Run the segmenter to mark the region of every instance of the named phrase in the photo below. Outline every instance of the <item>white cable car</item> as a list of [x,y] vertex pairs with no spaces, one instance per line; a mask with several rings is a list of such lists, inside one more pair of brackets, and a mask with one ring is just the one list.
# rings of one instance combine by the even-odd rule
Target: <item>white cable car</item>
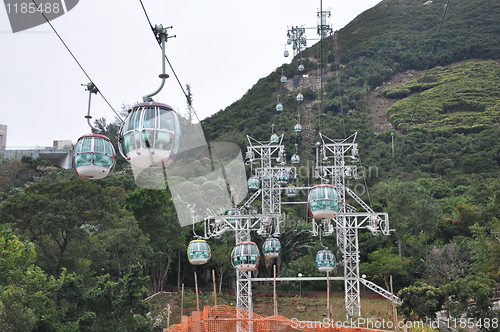
[[108,137],[98,134],[88,134],[79,138],[75,146],[74,153],[74,166],[76,174],[81,178],[92,179],[101,179],[107,177],[115,165],[116,155],[114,148]]
[[276,175],[276,180],[278,184],[283,186],[287,184],[289,184],[288,183],[290,179],[290,172],[286,170],[280,170],[282,171],[278,171]]
[[263,248],[264,256],[269,259],[276,258],[280,256],[281,252],[281,244],[278,238],[267,238],[264,243]]
[[298,67],[298,71],[303,71],[305,68],[303,64],[300,64]]
[[205,240],[194,240],[189,243],[187,250],[187,254],[190,264],[195,265],[201,265],[206,263],[210,260],[211,256],[211,252],[210,248],[208,244]]
[[181,133],[178,117],[175,111],[168,105],[156,102],[143,102],[133,106],[120,129],[120,152],[125,159],[134,166],[142,168],[167,166],[172,164],[178,152]]
[[333,185],[327,184],[320,184],[312,187],[309,193],[308,202],[309,208],[309,212],[312,218],[319,220],[328,219],[332,219],[336,217],[340,207],[339,195],[337,191]]
[[291,156],[291,162],[292,164],[296,164],[300,163],[300,156],[297,154],[295,154]]
[[321,250],[317,252],[315,262],[316,262],[316,266],[319,272],[332,272],[334,268],[336,263],[335,261],[335,257],[331,251],[326,249],[327,250]]
[[294,131],[297,132],[301,132],[302,130],[302,125],[299,123],[297,123],[294,127]]
[[254,176],[253,176],[249,178],[247,182],[248,186],[248,189],[254,191],[258,190],[260,186],[260,182],[258,178]]
[[297,101],[303,101],[304,99],[304,97],[302,93],[299,93],[296,97]]
[[[233,208],[229,210],[228,209],[227,214],[229,216],[237,216],[241,215],[241,210],[237,208]],[[227,221],[233,223],[236,221],[236,218],[228,218]]]
[[257,246],[254,242],[239,242],[234,248],[231,254],[231,261],[233,265],[237,270],[242,272],[253,271],[257,270],[259,265],[260,255],[259,250]]
[[288,197],[292,198],[297,196],[297,190],[294,185],[290,185],[286,188],[285,192],[287,196]]
[[287,77],[283,75],[282,77],[281,75],[280,82],[282,83],[286,83],[287,81]]
[[284,107],[283,107],[282,103],[278,103],[276,106],[276,111],[283,111]]
[[273,143],[278,143],[279,141],[279,136],[276,134],[272,134],[270,138],[270,142]]
[[290,51],[286,50],[284,52],[284,57],[288,57],[289,56],[289,52]]

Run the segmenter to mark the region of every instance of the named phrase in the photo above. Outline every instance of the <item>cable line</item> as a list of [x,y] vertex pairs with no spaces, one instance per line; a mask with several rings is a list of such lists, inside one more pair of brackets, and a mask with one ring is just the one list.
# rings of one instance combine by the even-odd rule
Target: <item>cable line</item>
[[[49,25],[62,43],[75,61],[80,68],[91,83],[95,85],[95,84],[83,67],[72,52],[59,34],[54,27],[50,22],[42,11],[41,13]],[[123,120],[120,116],[105,97],[104,96],[100,90],[98,88],[98,92],[104,100],[113,111],[118,118],[123,122]],[[33,0],[32,1],[38,9],[38,4]]]

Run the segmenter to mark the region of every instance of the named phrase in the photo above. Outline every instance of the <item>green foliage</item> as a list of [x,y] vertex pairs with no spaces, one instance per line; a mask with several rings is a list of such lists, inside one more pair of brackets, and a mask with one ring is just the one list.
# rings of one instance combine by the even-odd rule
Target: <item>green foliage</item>
[[414,321],[423,320],[436,317],[436,312],[441,310],[443,304],[445,299],[443,291],[436,287],[421,282],[417,282],[412,285],[400,290],[397,295],[403,302],[397,309],[399,314]]
[[2,331],[29,331],[50,321],[55,319],[56,315],[50,295],[60,287],[64,279],[64,274],[59,280],[47,275],[35,264],[36,254],[33,243],[25,244],[19,241],[17,237],[0,234],[0,324]]
[[400,130],[407,132],[413,129],[421,128],[427,131],[444,131],[451,130],[458,133],[468,134],[495,127],[500,119],[500,92],[496,88],[500,83],[500,67],[493,62],[469,62],[454,66],[434,68],[429,71],[427,76],[384,90],[383,94],[389,98],[405,98],[390,107],[387,112],[392,123]]

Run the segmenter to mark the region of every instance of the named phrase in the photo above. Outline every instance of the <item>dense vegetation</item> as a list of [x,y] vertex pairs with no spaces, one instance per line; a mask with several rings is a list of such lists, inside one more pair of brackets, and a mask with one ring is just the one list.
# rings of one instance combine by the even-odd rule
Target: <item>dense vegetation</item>
[[[392,274],[395,289],[405,302],[398,310],[407,319],[431,319],[444,305],[455,318],[464,314],[477,319],[499,319],[491,304],[495,286],[500,280],[500,190],[499,66],[494,60],[500,58],[500,4],[493,0],[450,1],[444,17],[446,1],[386,0],[362,14],[335,35],[302,52],[288,65],[284,65],[258,82],[238,101],[204,121],[204,129],[210,141],[235,142],[244,148],[247,135],[266,141],[273,131],[285,134],[285,144],[290,154],[297,142],[303,161],[314,159],[308,144],[317,139],[294,135],[293,128],[300,113],[305,126],[309,121],[315,130],[331,138],[343,138],[357,131],[364,178],[348,184],[376,211],[388,212],[393,233],[389,236],[374,236],[364,232],[360,234],[361,273],[385,288]],[[154,325],[155,310],[142,300],[149,294],[172,288],[177,290],[182,283],[193,287],[193,272],[197,271],[201,287],[210,281],[210,270],[216,270],[219,289],[231,288],[234,271],[228,258],[234,241],[230,236],[211,241],[212,258],[208,266],[196,267],[188,265],[184,249],[192,236],[191,227],[179,227],[169,191],[137,188],[129,167],[122,162],[111,176],[101,181],[88,181],[77,178],[71,170],[61,170],[40,159],[25,158],[21,161],[3,160],[0,167],[0,323],[3,331],[148,331],[162,328]],[[279,265],[281,276],[317,275],[312,255],[321,247],[308,231],[310,226],[303,208],[287,208],[281,239],[284,249]],[[380,97],[394,102],[386,113],[395,130],[376,133],[372,127],[368,97],[397,74],[417,69],[426,74],[402,84],[383,88]],[[298,63],[304,64],[306,74],[317,77],[322,70],[325,78],[322,90],[313,85],[295,89],[283,89],[280,82],[282,73],[290,79],[297,74]],[[302,290],[323,290],[323,284],[302,282]],[[116,124],[97,123],[112,137],[116,131]],[[258,275],[271,275],[273,270],[263,263]],[[334,236],[322,239],[324,244],[335,250]],[[277,114],[275,107],[278,94],[285,110]],[[304,96],[303,104],[297,103],[295,96],[300,89]],[[283,289],[297,289],[297,284],[282,284]],[[263,239],[254,234],[256,243],[262,244]]]

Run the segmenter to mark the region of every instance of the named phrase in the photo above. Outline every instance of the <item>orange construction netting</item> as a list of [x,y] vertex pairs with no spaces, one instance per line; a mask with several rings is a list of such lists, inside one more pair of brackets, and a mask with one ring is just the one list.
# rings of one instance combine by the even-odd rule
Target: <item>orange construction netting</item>
[[374,332],[383,330],[348,326],[349,324],[339,325],[333,322],[307,322],[290,319],[277,315],[266,317],[238,308],[224,305],[220,305],[212,307],[206,306],[202,312],[193,312],[191,316],[181,324],[173,325],[163,331],[170,332],[226,332],[245,331],[260,332],[283,331],[334,332]]

